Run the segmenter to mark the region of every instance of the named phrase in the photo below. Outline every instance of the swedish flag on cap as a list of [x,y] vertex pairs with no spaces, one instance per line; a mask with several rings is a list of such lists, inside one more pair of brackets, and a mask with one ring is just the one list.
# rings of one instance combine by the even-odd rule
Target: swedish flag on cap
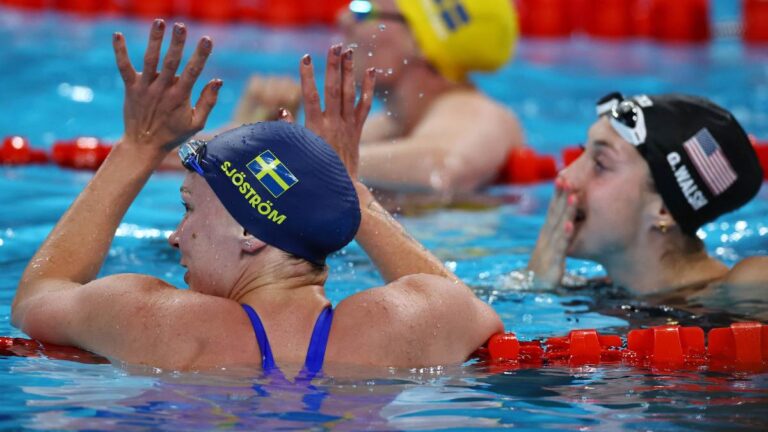
[[299,181],[290,171],[270,150],[266,150],[247,165],[249,169],[269,192],[276,198],[280,196],[291,187]]
[[199,171],[227,210],[247,231],[268,244],[317,264],[324,263],[327,255],[340,249],[354,238],[360,223],[360,211],[356,192],[343,164],[331,147],[319,137],[302,126],[280,122],[263,122],[239,127],[221,134],[205,145],[204,150],[200,152]]
[[518,33],[517,19],[512,0],[397,0],[398,7],[405,17],[425,57],[448,79],[459,82],[466,80],[468,73],[472,71],[492,71],[504,65],[510,58],[513,52]]

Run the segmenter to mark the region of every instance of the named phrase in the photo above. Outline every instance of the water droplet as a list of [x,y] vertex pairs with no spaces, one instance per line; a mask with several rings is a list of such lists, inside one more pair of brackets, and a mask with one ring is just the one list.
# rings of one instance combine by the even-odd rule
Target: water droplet
[[392,75],[393,73],[393,68],[388,68],[387,71],[387,75]]
[[408,63],[408,59],[404,59],[403,62],[403,64],[407,65]]
[[418,96],[420,99],[424,97],[424,93],[419,93]]
[[368,57],[373,57],[373,54],[370,50],[368,53]]
[[388,116],[392,116],[392,112],[391,111],[387,111],[386,115]]
[[356,49],[360,46],[356,43],[352,43],[347,46],[351,49]]
[[386,25],[384,24],[380,24],[378,27],[381,32],[382,30],[382,32],[386,30]]

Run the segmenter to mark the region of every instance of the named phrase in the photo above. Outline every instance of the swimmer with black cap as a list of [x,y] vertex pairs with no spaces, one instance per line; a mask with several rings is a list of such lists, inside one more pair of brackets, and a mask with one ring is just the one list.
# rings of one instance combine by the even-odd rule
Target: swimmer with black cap
[[731,113],[703,98],[678,94],[644,95],[627,98],[612,92],[597,103],[598,120],[590,127],[585,153],[561,173],[556,182],[556,194],[550,205],[548,216],[529,264],[540,286],[556,286],[562,281],[565,256],[592,260],[602,264],[612,282],[641,294],[683,293],[704,290],[718,284],[765,284],[768,280],[768,257],[750,257],[730,268],[708,254],[696,232],[701,226],[748,203],[760,189],[763,176],[756,154],[745,132]]
[[[518,33],[514,7],[509,0],[466,0],[446,1],[424,0],[355,0],[338,20],[346,45],[355,46],[356,63],[377,69],[376,94],[384,104],[382,111],[368,120],[364,128],[360,156],[360,175],[365,183],[380,191],[401,192],[444,196],[449,199],[454,194],[474,191],[495,181],[511,148],[524,144],[523,129],[512,112],[479,91],[472,83],[469,76],[471,72],[494,71],[507,64],[513,53]],[[290,92],[283,80],[253,77],[241,99],[233,124],[276,111],[279,105],[290,106],[299,87]],[[339,45],[332,49],[348,52]]]
[[[309,58],[301,62],[305,88],[307,125],[316,132],[283,121],[244,125],[206,142],[184,142],[202,128],[217,99],[221,81],[213,80],[206,85],[195,107],[190,107],[191,91],[213,47],[210,38],[203,38],[179,78],[174,78],[182,57],[187,28],[176,23],[168,52],[157,74],[165,23],[157,19],[152,27],[143,73],[136,73],[129,59],[123,35],[116,33],[113,41],[118,66],[126,87],[124,136],[31,260],[19,284],[12,308],[12,323],[33,338],[52,343],[79,347],[124,363],[185,370],[240,365],[292,373],[301,370],[310,378],[330,364],[413,367],[461,362],[503,326],[498,316],[416,241],[373,200],[366,188],[356,181],[357,151],[362,125],[370,109],[374,80],[372,71],[365,75],[361,100],[356,104],[352,56],[330,55],[325,82],[340,91],[325,93],[326,110],[322,112]],[[167,154],[181,143],[179,155],[189,171],[180,190],[187,211],[168,242],[179,250],[190,290],[181,290],[149,275],[123,274],[96,278],[116,230],[131,203]],[[323,290],[328,274],[325,259],[354,238],[369,253],[388,284],[347,297],[332,310]]]

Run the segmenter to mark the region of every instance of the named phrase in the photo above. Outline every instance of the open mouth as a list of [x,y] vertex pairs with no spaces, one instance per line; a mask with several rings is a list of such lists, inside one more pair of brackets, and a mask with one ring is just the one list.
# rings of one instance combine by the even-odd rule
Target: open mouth
[[584,210],[580,208],[576,210],[576,213],[574,219],[574,223],[578,224],[583,223],[586,218],[586,215]]

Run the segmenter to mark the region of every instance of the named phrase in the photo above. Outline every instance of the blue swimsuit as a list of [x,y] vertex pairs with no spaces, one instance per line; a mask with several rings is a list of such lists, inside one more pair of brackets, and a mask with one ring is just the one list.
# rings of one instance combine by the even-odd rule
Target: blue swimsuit
[[[302,373],[310,379],[316,375],[322,368],[330,330],[333,318],[333,309],[327,306],[320,314],[317,319],[310,341],[304,366]],[[268,339],[262,323],[256,312],[247,304],[241,305],[248,315],[254,330],[261,353],[262,359],[262,368],[266,372],[277,369]]]

